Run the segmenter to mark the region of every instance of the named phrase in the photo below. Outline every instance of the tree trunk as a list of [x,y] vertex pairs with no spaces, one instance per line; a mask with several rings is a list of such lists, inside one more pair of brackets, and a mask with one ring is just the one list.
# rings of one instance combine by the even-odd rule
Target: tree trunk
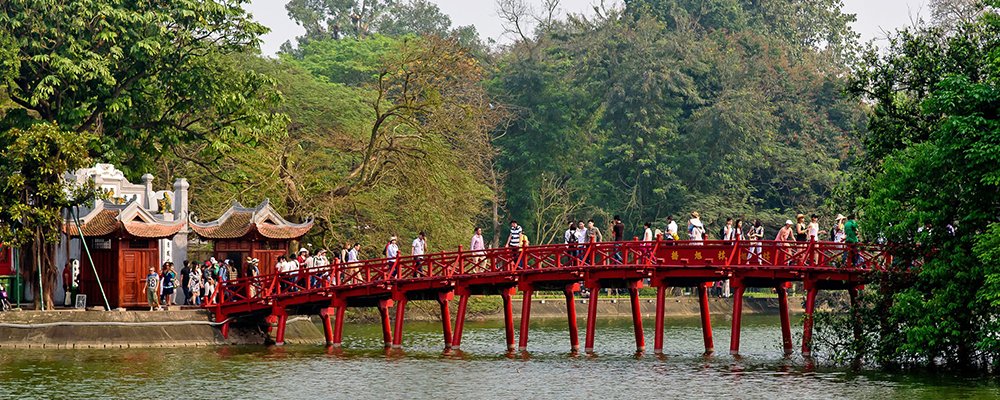
[[[31,245],[30,259],[26,265],[31,265],[31,277],[35,282],[34,288],[38,288],[40,290],[33,290],[35,294],[33,301],[35,310],[51,310],[54,306],[54,289],[57,274],[54,261],[56,249],[54,244],[50,244],[45,242],[44,228],[40,227],[36,227],[34,236]],[[41,288],[39,288],[38,276],[41,276]],[[41,302],[44,298],[44,308]]]

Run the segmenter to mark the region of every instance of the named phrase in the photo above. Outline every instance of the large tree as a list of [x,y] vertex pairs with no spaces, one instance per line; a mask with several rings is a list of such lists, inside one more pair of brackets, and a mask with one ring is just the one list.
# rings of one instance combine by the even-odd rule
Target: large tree
[[[126,2],[111,0],[6,0],[0,22],[3,73],[0,88],[14,106],[5,107],[0,118],[0,140],[8,144],[34,140],[65,160],[47,160],[45,165],[11,162],[9,168],[25,177],[40,170],[59,175],[59,168],[74,169],[84,158],[113,163],[134,176],[150,169],[153,163],[181,143],[200,143],[199,152],[191,154],[190,161],[207,166],[222,156],[236,143],[251,143],[284,121],[265,107],[278,98],[268,79],[254,72],[236,68],[230,55],[255,50],[266,28],[252,21],[242,8],[243,0],[177,0]],[[43,277],[49,276],[46,288],[52,288],[53,257],[43,249],[58,238],[59,220],[51,218],[40,220],[21,220],[42,231],[34,240],[34,267],[44,269]],[[27,185],[20,201],[39,207],[59,207],[65,200],[45,193],[44,187]],[[1,187],[19,186],[15,175],[3,174]],[[46,175],[45,185],[52,185],[52,175]],[[14,238],[8,234],[0,238],[4,242]]]
[[867,155],[858,173],[863,184],[854,188],[863,212],[862,229],[870,240],[882,240],[894,244],[894,255],[901,265],[919,265],[915,270],[880,276],[862,307],[868,320],[852,349],[881,364],[891,366],[942,366],[958,369],[996,366],[1000,361],[1000,346],[995,338],[1000,300],[1000,263],[995,246],[1000,240],[1000,167],[1000,39],[1000,17],[992,10],[977,20],[953,26],[933,26],[910,29],[894,34],[887,49],[867,53],[864,66],[856,70],[852,90],[872,105],[869,133],[863,137]]

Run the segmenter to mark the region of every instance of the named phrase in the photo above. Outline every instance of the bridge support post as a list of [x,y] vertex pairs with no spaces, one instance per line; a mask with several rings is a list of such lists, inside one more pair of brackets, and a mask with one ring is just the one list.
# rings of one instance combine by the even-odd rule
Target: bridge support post
[[438,302],[440,307],[444,348],[447,350],[452,348],[452,332],[451,319],[449,307],[449,302],[453,299],[454,295],[452,291],[441,293],[438,294]]
[[[288,316],[286,311],[282,308],[274,308],[271,315],[267,319],[268,323],[272,325],[275,332],[274,342],[275,345],[280,346],[284,345],[284,339]],[[273,328],[269,328],[270,331]]]
[[518,340],[518,351],[526,351],[527,347],[529,329],[531,305],[531,300],[533,292],[533,286],[530,284],[526,284],[521,287],[523,293],[521,314],[520,321],[520,328]]
[[711,324],[708,297],[708,287],[709,283],[698,285],[698,293],[700,305],[701,321],[705,351],[706,354],[710,354],[714,352],[714,343]]
[[507,351],[514,351],[514,332],[512,308],[512,295],[516,288],[508,288],[506,289],[502,289],[501,294],[503,302],[505,330],[505,336],[507,347]]
[[815,301],[818,290],[814,281],[806,280],[804,284],[807,294],[806,299],[804,320],[803,324],[802,355],[804,357],[811,357],[811,351],[813,327],[813,318],[815,307]]
[[731,284],[734,288],[734,301],[732,321],[730,355],[738,355],[740,344],[743,297],[745,291],[745,287],[740,279],[732,279]]
[[464,325],[468,301],[470,297],[470,294],[467,289],[460,289],[455,290],[459,293],[460,298],[456,317],[455,328],[452,341],[452,348],[456,349],[460,348]]
[[579,351],[579,346],[578,329],[576,309],[575,304],[574,293],[579,290],[579,284],[568,284],[564,290],[566,302],[569,337],[571,344],[571,351],[575,353]]
[[629,283],[628,292],[629,290],[630,301],[637,352],[643,352],[645,349],[645,344],[641,310],[639,300],[639,290],[642,286],[642,281],[634,281]]
[[793,350],[793,344],[791,336],[790,319],[788,305],[788,298],[786,284],[776,287],[779,301],[779,311],[781,323],[782,335],[782,342],[784,353],[787,356],[792,354]]
[[401,348],[402,342],[404,319],[407,300],[405,293],[401,293],[395,300],[396,305],[395,314],[394,336],[393,337],[392,348]]
[[654,331],[654,352],[657,354],[663,354],[664,330],[665,298],[666,288],[662,282],[657,286],[656,305]]
[[380,300],[377,307],[380,315],[384,347],[389,349],[392,345],[392,330],[389,313],[389,308],[393,306],[394,302],[390,299],[383,299],[385,300]]
[[346,310],[346,304],[339,304],[334,308],[335,314],[333,334],[333,347],[340,347],[342,343],[343,336],[343,332],[344,318]]
[[324,331],[324,335],[326,342],[326,346],[333,346],[335,341],[335,337],[333,327],[331,323],[331,316],[335,317],[336,313],[334,308],[330,307],[320,309],[320,315],[323,326]]
[[852,287],[848,289],[850,300],[853,334],[855,343],[860,343],[863,334],[862,327],[862,318],[859,303],[859,287]]
[[585,347],[585,351],[592,354],[594,347],[598,298],[601,287],[599,282],[594,281],[587,284],[590,294],[586,330]]

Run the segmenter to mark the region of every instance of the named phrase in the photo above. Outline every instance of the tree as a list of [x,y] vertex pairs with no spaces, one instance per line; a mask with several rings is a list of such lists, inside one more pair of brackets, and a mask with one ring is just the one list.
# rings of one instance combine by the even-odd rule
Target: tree
[[45,298],[45,305],[53,307],[53,292],[57,271],[53,261],[55,254],[54,244],[59,242],[64,209],[80,204],[88,199],[89,191],[87,187],[67,188],[63,181],[63,173],[85,167],[88,161],[86,145],[89,133],[82,134],[62,129],[52,123],[37,123],[26,129],[14,128],[7,130],[0,138],[0,183],[0,236],[5,244],[15,247],[30,247],[30,251],[21,253],[26,257],[20,264],[31,266],[26,277],[37,284],[40,275],[44,292],[35,291],[35,307],[41,309],[41,300]]
[[[306,34],[296,39],[299,47],[314,41],[349,39],[364,39],[376,34],[387,36],[422,35],[450,36],[457,39],[464,47],[479,49],[480,45],[478,34],[473,26],[462,26],[453,28],[451,18],[442,12],[437,5],[427,0],[290,0],[286,6],[289,17],[305,28]],[[282,46],[282,53],[297,54],[289,41]]]
[[1000,360],[1000,348],[991,337],[1000,314],[996,311],[999,270],[995,251],[989,247],[997,242],[997,211],[1000,207],[1000,119],[997,110],[1000,103],[998,49],[1000,34],[1000,17],[992,10],[975,22],[964,24],[953,31],[934,26],[912,29],[898,33],[884,53],[866,55],[867,64],[857,71],[853,88],[873,105],[869,134],[864,141],[869,155],[862,173],[871,181],[858,189],[864,214],[862,229],[872,239],[879,238],[897,246],[894,256],[900,265],[918,264],[911,276],[895,274],[878,277],[878,289],[870,291],[868,302],[864,306],[869,319],[878,323],[863,324],[867,331],[867,347],[859,346],[862,352],[871,352],[876,362],[890,366],[940,366],[957,369],[994,367]]
[[[285,120],[279,115],[265,110],[277,97],[268,79],[254,72],[237,69],[230,55],[257,49],[259,37],[267,29],[251,20],[237,0],[126,2],[107,0],[12,0],[4,3],[4,13],[0,15],[0,44],[3,72],[0,88],[15,106],[5,108],[0,116],[0,141],[11,143],[30,141],[62,158],[61,164],[41,164],[44,185],[22,184],[26,192],[16,198],[24,205],[39,207],[45,218],[35,220],[34,258],[44,271],[54,271],[51,249],[45,247],[60,228],[48,214],[66,203],[46,192],[63,170],[81,167],[79,160],[90,159],[114,163],[133,176],[151,169],[153,164],[185,142],[199,144],[198,152],[188,154],[188,161],[207,167],[227,153],[234,144],[255,142],[263,133],[270,133]],[[0,242],[18,238],[5,235]]]
[[495,156],[491,140],[504,116],[503,107],[493,106],[482,85],[483,69],[455,40],[431,37],[392,38],[376,35],[363,40],[313,41],[303,46],[300,57],[286,55],[277,61],[247,55],[239,60],[243,67],[274,79],[284,98],[272,111],[288,115],[286,134],[239,147],[211,174],[200,173],[178,158],[164,166],[166,175],[186,175],[194,186],[210,186],[216,189],[193,199],[192,209],[201,215],[215,215],[232,199],[255,203],[265,196],[277,200],[274,204],[293,219],[314,217],[318,225],[306,240],[332,247],[348,240],[363,243],[366,250],[381,250],[381,244],[391,235],[405,236],[425,230],[436,248],[451,250],[467,240],[474,224],[489,219],[485,206],[500,200],[490,189],[503,182],[493,167]]

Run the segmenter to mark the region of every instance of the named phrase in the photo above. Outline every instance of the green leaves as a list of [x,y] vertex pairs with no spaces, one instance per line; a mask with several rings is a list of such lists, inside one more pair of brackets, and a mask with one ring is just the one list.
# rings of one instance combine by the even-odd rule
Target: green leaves
[[[874,327],[873,335],[879,338],[880,362],[887,364],[944,364],[952,368],[987,367],[1000,361],[1000,346],[995,335],[1000,314],[994,304],[1000,296],[1000,261],[990,246],[997,246],[997,211],[1000,207],[1000,116],[997,112],[1000,99],[996,59],[983,56],[997,49],[1000,27],[990,13],[985,19],[950,31],[934,28],[899,33],[884,56],[868,55],[868,65],[859,70],[853,87],[874,102],[869,134],[864,138],[868,154],[866,173],[871,177],[865,186],[863,232],[900,246],[895,257],[902,266],[916,262],[921,266],[907,285],[894,285],[891,277],[882,277],[874,299],[875,304],[890,303],[888,322]],[[869,311],[877,316],[885,312],[882,307],[875,306]]]

